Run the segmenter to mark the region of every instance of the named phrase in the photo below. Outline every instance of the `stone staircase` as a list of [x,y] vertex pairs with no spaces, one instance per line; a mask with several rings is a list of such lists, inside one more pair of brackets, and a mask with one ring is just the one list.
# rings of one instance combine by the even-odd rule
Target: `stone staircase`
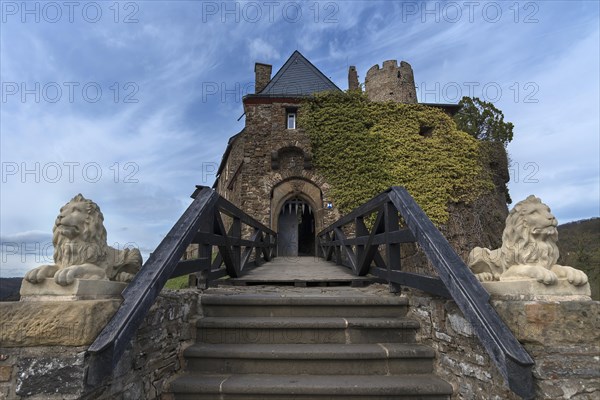
[[431,348],[415,343],[415,335],[419,325],[416,321],[406,318],[407,300],[402,297],[368,295],[356,289],[347,289],[324,294],[289,293],[281,294],[204,294],[201,298],[204,317],[198,321],[197,343],[186,349],[184,354],[187,364],[186,372],[172,382],[170,390],[176,400],[228,399],[299,399],[329,400],[336,399],[449,399],[452,392],[450,385],[432,374],[434,353]]

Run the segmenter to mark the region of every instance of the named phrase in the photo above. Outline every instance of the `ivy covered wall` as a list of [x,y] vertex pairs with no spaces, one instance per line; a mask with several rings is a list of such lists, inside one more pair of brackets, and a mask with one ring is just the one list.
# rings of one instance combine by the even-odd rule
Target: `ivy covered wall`
[[331,186],[331,196],[338,209],[344,214],[391,186],[398,185],[406,187],[411,194],[431,219],[438,226],[447,223],[449,218],[448,203],[470,204],[495,190],[493,174],[487,163],[489,151],[477,140],[468,134],[458,130],[452,118],[439,109],[417,104],[403,104],[391,102],[371,102],[359,91],[344,93],[321,93],[305,101],[299,116],[299,126],[305,129],[311,141],[315,165]]

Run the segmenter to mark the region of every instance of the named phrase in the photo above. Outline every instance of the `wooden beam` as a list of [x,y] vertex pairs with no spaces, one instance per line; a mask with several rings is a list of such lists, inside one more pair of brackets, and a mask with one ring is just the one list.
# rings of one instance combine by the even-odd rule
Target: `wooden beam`
[[[391,278],[391,271],[396,270],[401,270],[401,263],[400,244],[391,242],[390,237],[393,232],[397,232],[399,229],[399,223],[398,212],[394,205],[390,202],[386,202],[384,205],[384,219],[386,242],[386,263],[388,272]],[[401,289],[400,285],[389,279],[390,283],[390,290],[394,293],[399,293]]]
[[[359,260],[358,265],[358,275],[363,276],[367,274],[370,267],[372,261],[378,251],[378,246],[375,242],[375,237],[379,235],[384,230],[383,215],[384,213],[382,208],[380,207],[377,214],[374,224],[365,244],[365,252],[362,259]],[[365,225],[360,231],[368,231]],[[364,224],[364,220],[362,223]]]
[[201,188],[196,194],[195,199],[174,225],[123,292],[123,302],[113,317],[100,333],[87,351],[89,366],[86,378],[86,384],[93,387],[98,385],[112,373],[119,359],[156,299],[167,280],[171,277],[187,247],[191,242],[197,231],[202,226],[203,218],[213,213],[219,196],[209,188]]
[[360,206],[354,210],[349,214],[341,218],[337,221],[328,227],[324,229],[317,234],[320,236],[328,232],[334,231],[332,230],[337,227],[341,227],[350,223],[358,216],[365,216],[377,210],[384,202],[388,201],[388,196],[387,192],[383,192],[377,196],[366,203]]
[[216,211],[214,219],[215,223],[215,231],[217,235],[221,236],[224,240],[223,244],[218,245],[219,253],[222,258],[226,268],[229,275],[233,277],[237,277],[237,272],[233,258],[231,250],[231,245],[229,241],[229,237],[227,233],[219,211]]
[[209,258],[200,258],[194,259],[180,261],[177,265],[169,279],[175,278],[181,276],[186,275],[204,270],[210,269],[211,265]]
[[[343,247],[345,254],[346,254],[352,270],[353,270],[356,275],[357,271],[357,265],[356,256],[350,245],[343,245],[339,247]],[[334,231],[335,232],[337,237],[339,237],[342,241],[346,238],[345,237],[344,233],[342,232],[340,228],[335,228]]]
[[446,298],[451,298],[450,294],[440,279],[418,274],[400,271],[388,271],[387,269],[379,268],[371,268],[370,273],[373,275],[386,280],[391,279],[392,282],[402,285],[415,288],[434,295]]

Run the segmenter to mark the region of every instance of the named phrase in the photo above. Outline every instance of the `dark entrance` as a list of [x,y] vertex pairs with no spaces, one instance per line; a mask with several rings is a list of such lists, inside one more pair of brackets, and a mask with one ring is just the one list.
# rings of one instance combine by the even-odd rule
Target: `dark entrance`
[[308,203],[299,198],[292,198],[284,203],[280,211],[278,221],[278,256],[309,256],[315,254],[315,225],[314,212]]

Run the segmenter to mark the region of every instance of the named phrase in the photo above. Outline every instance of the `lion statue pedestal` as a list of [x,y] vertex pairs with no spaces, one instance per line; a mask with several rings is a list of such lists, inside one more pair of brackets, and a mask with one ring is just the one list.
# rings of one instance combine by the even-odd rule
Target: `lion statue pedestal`
[[538,198],[532,195],[515,205],[508,215],[502,238],[502,247],[495,250],[477,247],[469,253],[468,265],[477,278],[492,296],[515,300],[547,300],[551,299],[590,300],[591,292],[587,275],[583,272],[574,268],[556,264],[559,257],[557,222],[549,207]]
[[54,264],[41,266],[31,270],[25,275],[20,292],[22,301],[75,300],[91,300],[113,298],[120,298],[121,293],[141,267],[142,259],[139,249],[128,249],[119,250],[108,246],[106,229],[103,224],[103,216],[97,204],[79,194],[61,208],[53,229]]
[[502,300],[544,301],[587,301],[591,300],[591,289],[588,283],[578,286],[574,286],[566,279],[558,279],[556,283],[552,285],[546,285],[534,279],[521,279],[512,281],[480,282],[493,299]]
[[65,286],[57,284],[53,278],[47,278],[36,284],[23,280],[20,291],[21,301],[57,301],[80,300],[93,300],[121,298],[121,294],[127,285],[126,283],[109,281],[103,281],[87,279],[75,279],[72,284]]

